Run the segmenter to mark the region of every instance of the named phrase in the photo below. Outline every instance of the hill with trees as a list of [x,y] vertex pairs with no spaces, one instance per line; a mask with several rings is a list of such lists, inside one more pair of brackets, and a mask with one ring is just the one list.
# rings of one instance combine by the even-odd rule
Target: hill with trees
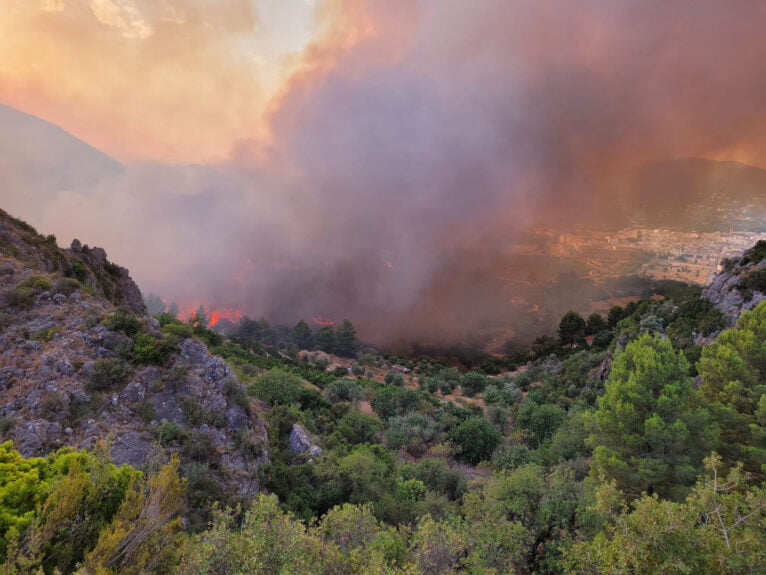
[[[209,330],[199,316],[186,322],[164,312],[150,318],[139,308],[115,307],[121,296],[111,268],[83,257],[94,250],[61,250],[25,225],[2,214],[0,244],[2,384],[0,431],[5,442],[0,447],[0,559],[3,573],[239,573],[522,574],[663,573],[760,573],[766,571],[766,346],[766,302],[755,305],[732,322],[695,287],[665,281],[637,301],[585,318],[573,310],[561,317],[557,336],[544,336],[506,356],[458,364],[444,357],[394,355],[360,343],[351,321],[316,328],[301,320],[292,328],[244,318],[228,337]],[[759,246],[740,261],[752,273],[763,264]]]

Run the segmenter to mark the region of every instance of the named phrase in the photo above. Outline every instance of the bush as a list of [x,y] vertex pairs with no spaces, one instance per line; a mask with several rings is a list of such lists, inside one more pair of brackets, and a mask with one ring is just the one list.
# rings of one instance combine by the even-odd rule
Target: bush
[[156,414],[154,408],[153,404],[149,401],[145,399],[135,407],[134,411],[140,417],[145,424],[149,424],[155,417]]
[[401,372],[395,370],[391,370],[386,373],[384,377],[384,382],[391,385],[400,386],[404,386],[404,377]]
[[250,400],[244,387],[234,380],[226,379],[223,390],[227,398],[235,405],[240,406],[249,417],[251,414],[251,409]]
[[176,320],[168,323],[162,326],[162,333],[170,345],[175,346],[181,342],[193,336],[193,330],[191,326]]
[[41,417],[48,419],[55,419],[63,414],[66,409],[63,397],[60,393],[56,392],[43,394],[38,403],[38,407]]
[[166,360],[167,355],[166,351],[159,340],[145,333],[137,333],[134,337],[134,343],[132,352],[135,363],[140,364],[146,364],[161,365]]
[[57,280],[53,288],[56,293],[61,293],[68,296],[80,289],[81,285],[79,281],[73,278],[63,277]]
[[87,268],[80,262],[74,262],[72,265],[71,270],[67,272],[67,276],[68,275],[83,283],[85,282],[87,275]]
[[342,366],[338,366],[333,369],[332,374],[337,377],[342,377],[348,375],[348,369]]
[[415,413],[405,416],[393,416],[388,421],[388,430],[386,434],[386,444],[393,449],[399,449],[406,446],[408,452],[415,456],[422,455],[426,448],[425,444],[434,440],[440,431],[439,426],[436,421],[425,415]]
[[58,333],[61,329],[57,326],[52,326],[52,327],[41,330],[33,334],[30,339],[35,341],[46,342],[50,342],[54,335]]
[[382,426],[380,419],[372,415],[365,414],[355,410],[350,410],[347,414],[342,417],[337,423],[333,431],[332,436],[347,444],[378,443],[377,435]]
[[130,370],[121,360],[114,358],[107,358],[103,359],[97,359],[94,363],[85,385],[86,390],[90,392],[95,392],[108,391],[120,385],[126,381],[130,375]]
[[459,457],[470,464],[475,465],[482,461],[490,459],[494,450],[500,442],[501,435],[489,421],[480,417],[473,417],[461,423],[449,432],[448,438],[459,450]]
[[758,263],[764,259],[766,259],[766,240],[759,240],[753,247],[746,251],[742,260],[742,265],[745,265],[749,263]]
[[536,448],[549,439],[566,418],[566,413],[559,405],[544,403],[538,395],[530,393],[521,403],[515,422],[517,426],[532,433],[528,443],[531,447]]
[[234,439],[235,446],[239,449],[245,459],[251,461],[258,459],[263,453],[263,445],[252,432],[250,432],[245,429],[239,429],[236,433]]
[[759,270],[755,270],[751,272],[746,276],[740,280],[740,291],[744,290],[748,292],[759,291],[757,292],[766,293],[766,269]]
[[266,372],[251,385],[249,389],[250,393],[260,399],[272,405],[279,404],[284,404],[288,405],[297,402],[300,396],[303,385],[300,377],[291,373],[278,369],[273,369]]
[[356,381],[348,379],[339,379],[329,384],[325,389],[323,393],[324,397],[329,401],[334,403],[339,402],[352,402],[362,399],[364,394],[362,388]]
[[395,415],[403,415],[417,409],[420,402],[420,392],[410,389],[395,387],[382,387],[375,391],[370,401],[372,409],[383,419],[387,419]]
[[487,384],[487,378],[482,374],[475,372],[469,372],[462,377],[461,384],[461,390],[465,396],[472,397],[479,393],[483,392]]
[[33,288],[17,286],[17,287],[6,291],[3,298],[7,306],[25,310],[31,308],[34,303],[37,294]]
[[417,463],[406,465],[401,468],[401,474],[404,479],[416,479],[424,483],[429,489],[442,494],[452,500],[459,499],[466,490],[466,476],[460,469],[452,470],[444,459],[436,458],[425,458]]
[[166,444],[184,440],[185,435],[182,429],[175,423],[163,420],[159,433],[159,440],[161,444]]
[[196,432],[191,435],[184,438],[182,442],[181,453],[185,459],[202,463],[208,463],[212,465],[217,465],[220,459],[220,455],[209,434],[201,432]]
[[18,286],[24,288],[29,288],[39,293],[45,291],[52,290],[52,283],[47,279],[41,276],[34,275],[22,281]]
[[135,335],[142,330],[142,324],[139,318],[129,310],[125,308],[118,308],[114,313],[105,320],[105,324],[110,330],[122,332],[131,337]]
[[194,426],[205,425],[213,426],[217,428],[223,428],[226,424],[225,417],[201,405],[193,399],[188,398],[181,398],[179,403],[182,411],[189,423]]
[[11,430],[14,426],[14,422],[13,419],[6,417],[2,417],[0,420],[0,434],[4,434]]

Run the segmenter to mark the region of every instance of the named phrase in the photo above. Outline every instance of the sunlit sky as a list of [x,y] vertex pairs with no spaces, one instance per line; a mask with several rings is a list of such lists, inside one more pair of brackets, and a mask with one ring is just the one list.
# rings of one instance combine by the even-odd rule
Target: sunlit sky
[[263,130],[263,115],[315,33],[313,0],[0,0],[0,102],[50,121],[122,161],[149,160],[184,162],[207,162],[225,157],[236,140],[257,136]]

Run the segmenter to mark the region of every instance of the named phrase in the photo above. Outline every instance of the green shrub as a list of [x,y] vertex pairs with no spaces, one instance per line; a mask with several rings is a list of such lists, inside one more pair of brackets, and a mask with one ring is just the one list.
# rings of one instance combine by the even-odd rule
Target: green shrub
[[216,413],[209,409],[201,405],[193,399],[189,398],[180,398],[180,406],[182,411],[190,424],[194,426],[205,425],[211,425],[218,428],[224,427],[226,423],[224,416]]
[[337,377],[342,377],[348,375],[348,369],[342,366],[337,366],[332,372],[333,375]]
[[766,269],[761,269],[759,270],[755,270],[751,272],[746,276],[740,280],[740,291],[745,291],[749,292],[758,291],[766,294]]
[[244,387],[235,381],[230,379],[227,379],[224,384],[223,392],[232,403],[242,408],[249,417],[251,414],[251,409],[250,400]]
[[41,330],[33,334],[30,339],[34,341],[47,342],[51,341],[55,334],[59,333],[60,329],[58,326],[52,326],[52,327]]
[[3,434],[9,431],[14,427],[14,423],[13,419],[6,417],[2,417],[0,420],[0,434]]
[[483,392],[487,384],[487,378],[480,373],[474,372],[469,372],[463,376],[460,384],[463,394],[468,397],[473,397],[478,393]]
[[181,453],[185,459],[202,463],[209,463],[215,465],[219,464],[220,455],[208,434],[201,432],[195,432],[183,438],[181,449]]
[[395,415],[403,415],[417,409],[420,403],[421,392],[410,389],[390,386],[376,389],[370,400],[371,408],[383,419],[387,419]]
[[80,289],[81,285],[79,281],[73,278],[67,277],[62,277],[57,280],[53,288],[56,293],[61,293],[68,296]]
[[110,330],[122,332],[132,337],[142,330],[142,324],[139,318],[129,310],[125,308],[119,308],[105,320],[105,324]]
[[249,390],[251,394],[264,401],[272,405],[279,404],[284,404],[288,405],[297,402],[300,396],[303,385],[300,377],[291,373],[278,369],[273,369],[266,372],[251,385]]
[[234,437],[235,446],[240,450],[245,459],[250,461],[258,459],[263,454],[263,446],[252,433],[244,429],[239,429]]
[[155,418],[155,412],[153,404],[146,399],[137,405],[135,411],[146,425],[149,423]]
[[92,370],[85,383],[86,390],[90,392],[95,392],[108,391],[120,385],[126,381],[130,375],[131,371],[121,360],[114,358],[102,358],[95,361],[93,365]]
[[25,310],[31,308],[35,301],[36,295],[37,295],[34,289],[27,287],[18,286],[6,291],[3,298],[7,306]]
[[324,389],[323,394],[327,400],[334,403],[339,402],[350,402],[362,399],[364,394],[362,388],[356,381],[349,379],[340,379],[331,383]]
[[384,382],[391,385],[400,386],[404,386],[404,377],[402,373],[397,370],[391,370],[386,373],[384,377]]
[[24,288],[29,288],[39,293],[40,292],[47,291],[52,289],[52,283],[47,279],[41,276],[34,275],[22,281],[18,286]]
[[392,449],[399,449],[406,446],[408,452],[415,456],[420,456],[425,450],[427,443],[435,439],[439,432],[439,425],[430,416],[415,413],[405,416],[393,416],[388,421],[388,430],[386,434],[386,444]]
[[142,332],[134,336],[134,343],[132,352],[134,361],[138,364],[146,364],[161,365],[166,360],[167,356],[160,341],[152,336]]
[[745,265],[749,263],[758,263],[764,259],[766,259],[766,240],[759,240],[756,244],[745,253],[742,259],[742,265]]
[[495,448],[500,443],[501,435],[489,421],[480,417],[473,417],[466,420],[450,431],[447,439],[459,448],[459,457],[469,463],[475,465],[482,461],[490,459]]
[[71,270],[68,271],[67,275],[74,278],[80,282],[84,283],[87,277],[87,269],[83,263],[79,262],[74,262],[72,265]]
[[[161,321],[163,335],[164,335],[166,339],[174,345],[178,345],[180,342],[193,336],[193,328],[189,325],[176,320],[165,323],[164,326]],[[168,314],[160,314],[164,316]]]
[[159,432],[159,440],[162,445],[184,440],[185,434],[181,428],[177,424],[163,419]]

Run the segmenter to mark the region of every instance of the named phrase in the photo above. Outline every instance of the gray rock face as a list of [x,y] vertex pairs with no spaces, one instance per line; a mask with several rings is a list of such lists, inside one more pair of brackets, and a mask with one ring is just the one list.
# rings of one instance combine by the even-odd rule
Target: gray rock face
[[740,277],[750,271],[757,269],[763,269],[766,265],[766,260],[756,265],[751,264],[747,266],[735,268],[732,272],[722,272],[715,276],[711,282],[703,291],[703,297],[709,300],[723,315],[729,327],[734,325],[741,314],[754,308],[766,298],[766,294],[756,291],[752,292],[752,297],[746,301],[739,289]]
[[16,431],[15,438],[15,447],[23,456],[28,457],[39,455],[42,450],[50,446],[51,444],[59,442],[62,431],[61,425],[55,422],[40,419],[29,422],[24,426]]
[[210,355],[206,347],[202,342],[192,339],[188,339],[181,343],[180,350],[181,359],[185,361],[190,367],[197,370],[204,379],[211,383],[220,383],[232,374],[231,369],[222,358]]
[[143,467],[151,450],[151,443],[142,437],[141,433],[134,431],[127,431],[116,438],[112,444],[111,455],[115,464],[127,464],[139,468]]
[[322,452],[321,448],[314,444],[310,434],[302,425],[296,423],[293,426],[289,439],[288,449],[293,453],[300,454],[307,453],[313,457],[317,457],[321,456]]

